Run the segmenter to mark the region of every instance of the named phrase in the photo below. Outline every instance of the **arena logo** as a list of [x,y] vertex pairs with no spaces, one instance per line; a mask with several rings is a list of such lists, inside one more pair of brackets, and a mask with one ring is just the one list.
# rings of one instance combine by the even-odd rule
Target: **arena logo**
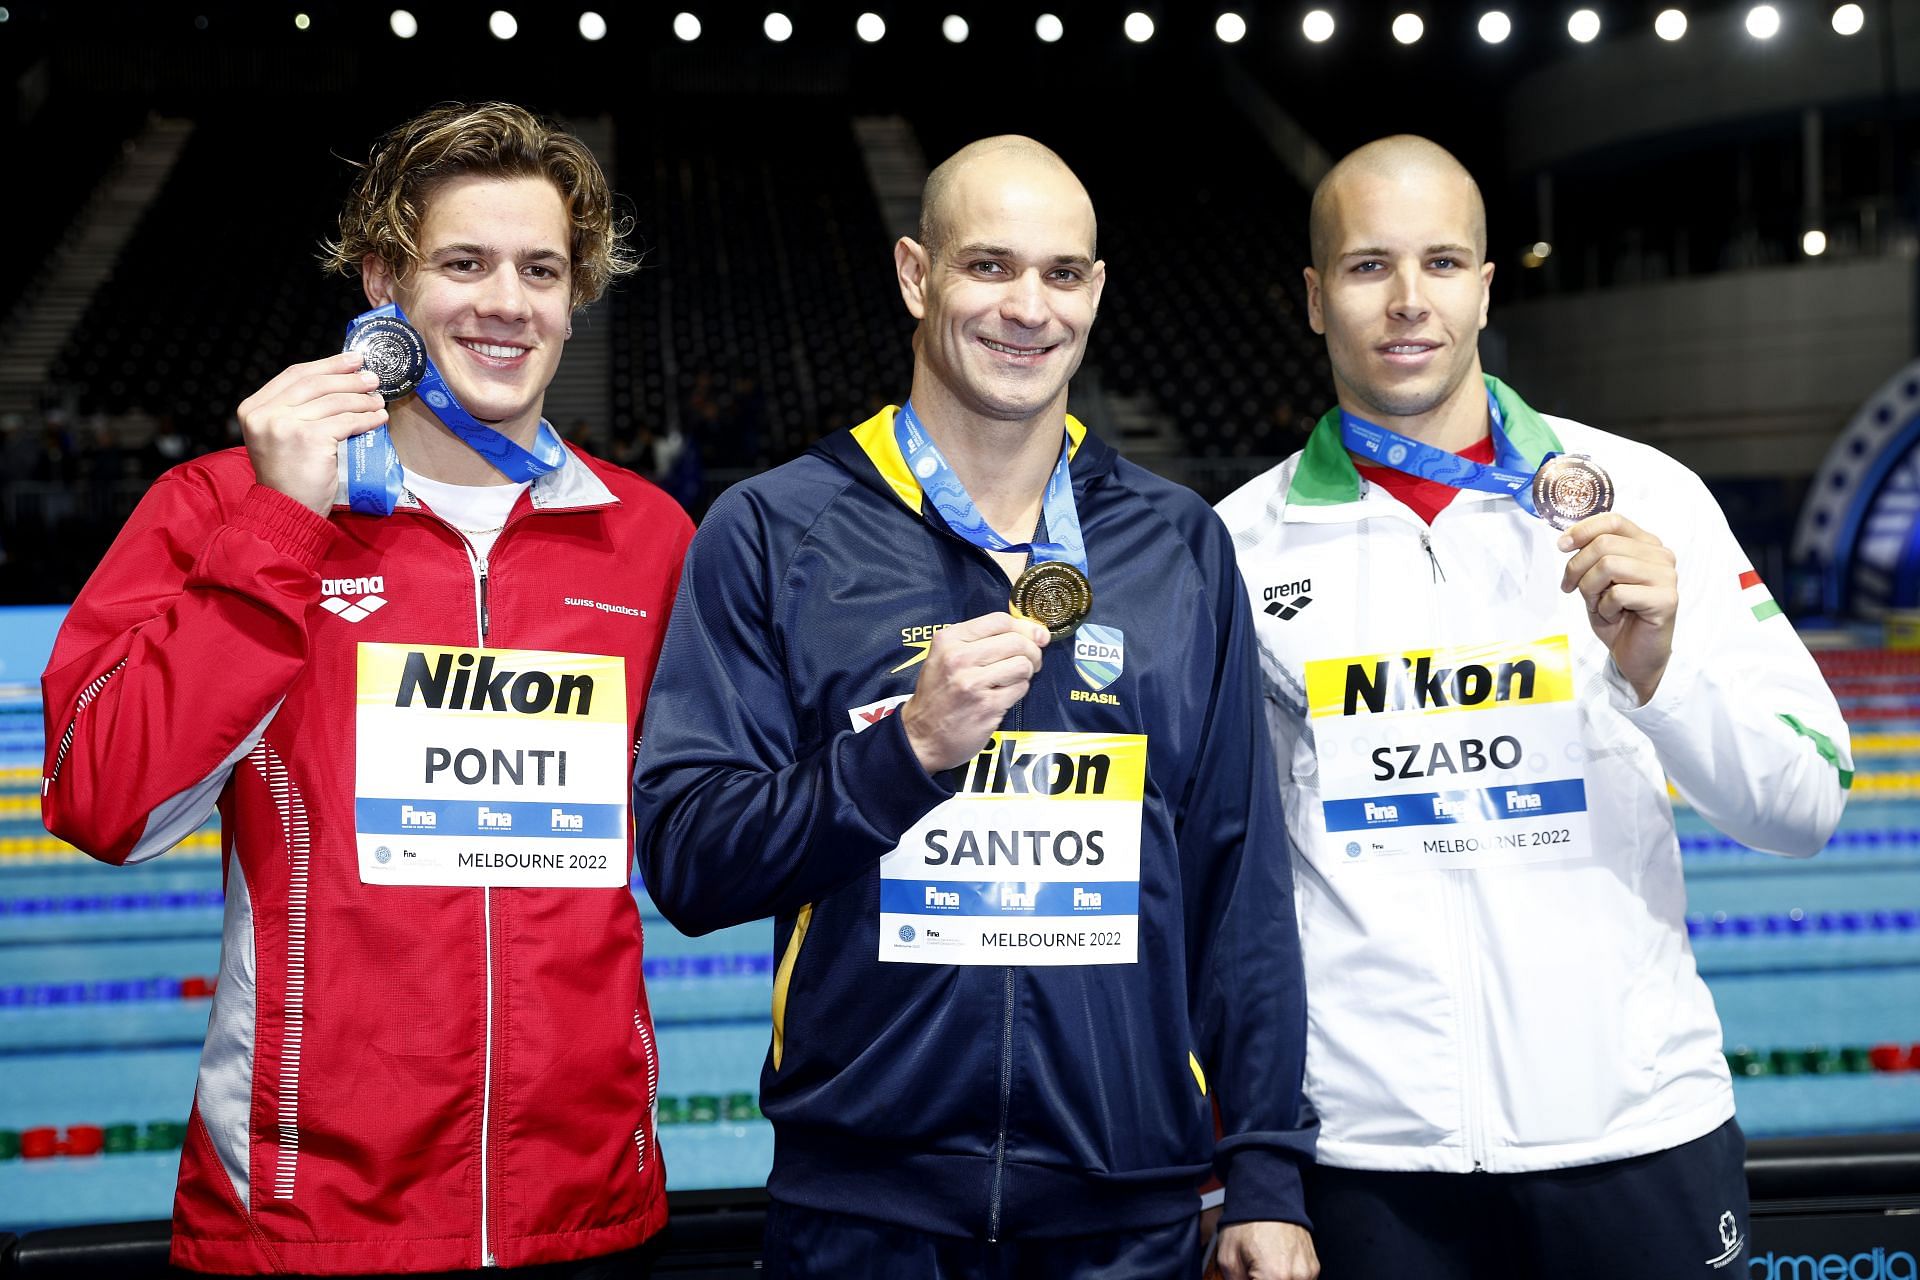
[[1282,621],[1289,621],[1308,606],[1312,601],[1309,593],[1312,588],[1311,579],[1307,578],[1296,582],[1266,588],[1264,592],[1264,612]]
[[321,583],[322,596],[321,606],[349,623],[357,623],[386,604],[383,594],[386,589],[383,574],[359,577],[323,579]]
[[1882,1246],[1848,1256],[1834,1253],[1823,1255],[1785,1255],[1772,1252],[1751,1258],[1748,1265],[1750,1280],[1920,1280],[1920,1265],[1913,1254],[1904,1250],[1889,1251]]

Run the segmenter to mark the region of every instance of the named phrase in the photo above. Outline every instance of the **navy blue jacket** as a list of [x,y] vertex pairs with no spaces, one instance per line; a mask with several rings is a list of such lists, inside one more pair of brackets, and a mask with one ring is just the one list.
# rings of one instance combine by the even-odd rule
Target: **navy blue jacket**
[[[955,536],[921,495],[892,441],[891,410],[724,494],[694,537],[652,692],[634,781],[638,856],[647,890],[670,922],[694,934],[770,915],[777,917],[773,1045],[762,1075],[762,1105],[777,1134],[769,1193],[787,1203],[986,1239],[1075,1235],[1165,1224],[1196,1212],[1196,1186],[1214,1162],[1227,1183],[1227,1219],[1304,1222],[1297,1163],[1311,1155],[1314,1128],[1301,1099],[1305,1006],[1287,848],[1260,695],[1250,612],[1227,531],[1198,497],[1127,462],[1073,421],[1072,479],[1096,598],[1089,621],[1124,631],[1124,665],[1105,702],[1084,700],[1069,643],[1058,643],[1002,729],[1148,734],[1137,964],[1001,968],[878,962],[879,861],[955,784],[920,768],[896,714],[854,733],[850,712],[913,690],[931,628],[1007,608],[1009,583],[990,557]],[[1211,1088],[1225,1129],[1216,1152]]]

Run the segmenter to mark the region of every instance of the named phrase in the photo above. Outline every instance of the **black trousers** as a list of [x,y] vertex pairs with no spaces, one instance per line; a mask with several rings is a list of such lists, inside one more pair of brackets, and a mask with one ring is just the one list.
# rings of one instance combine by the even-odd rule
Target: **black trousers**
[[1324,1280],[1547,1280],[1747,1280],[1748,1196],[1744,1172],[1745,1138],[1732,1120],[1698,1140],[1645,1156],[1575,1168],[1515,1174],[1389,1173],[1310,1166],[1305,1170],[1306,1202]]
[[1088,1280],[1190,1280],[1199,1273],[1198,1215],[1171,1225],[1112,1234],[997,1242],[937,1235],[863,1218],[796,1207],[770,1201],[766,1219],[764,1274],[771,1280]]

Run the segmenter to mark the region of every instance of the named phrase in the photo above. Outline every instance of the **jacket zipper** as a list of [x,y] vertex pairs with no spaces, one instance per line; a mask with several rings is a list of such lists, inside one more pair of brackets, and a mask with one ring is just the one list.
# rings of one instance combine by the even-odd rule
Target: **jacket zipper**
[[[994,1172],[989,1206],[988,1243],[998,1243],[1002,1218],[1004,1171],[1010,1110],[1016,968],[1008,965],[1003,975],[1003,1020],[1001,1048],[999,1113],[994,1153]],[[1024,697],[1008,710],[1016,732],[1024,727]],[[1002,569],[983,550],[978,555],[987,560],[997,584],[1006,580]],[[1044,512],[1036,523],[1033,540],[1038,540],[1045,525]],[[1031,565],[1031,551],[1027,561]]]
[[[1474,873],[1464,870],[1443,871],[1450,910],[1449,930],[1461,995],[1460,1044],[1461,1078],[1461,1120],[1464,1151],[1473,1172],[1486,1171],[1486,1146],[1481,1098],[1485,1072],[1480,1051],[1481,1021],[1478,1015],[1480,984],[1477,956],[1471,942],[1471,898],[1468,878]],[[1431,581],[1436,587],[1447,580],[1434,549],[1431,527],[1420,530],[1420,544],[1429,562]]]
[[[490,1241],[490,1196],[489,1167],[491,1116],[492,1055],[494,1034],[494,970],[492,954],[491,887],[483,885],[483,928],[485,967],[485,1041],[484,1045],[480,1161],[480,1242],[482,1267],[498,1266]],[[488,595],[489,568],[487,558],[478,554],[470,541],[456,532],[466,549],[475,578],[476,620],[480,647],[485,647],[490,630]]]
[[[1004,1172],[1010,1109],[1016,968],[1008,965],[1003,974],[1003,1019],[999,1086],[1000,1090],[998,1124],[994,1153],[994,1172],[989,1208],[988,1242],[993,1244],[999,1241],[1002,1211]],[[1015,732],[1023,727],[1024,698],[1011,709]]]
[[[490,1228],[490,1171],[489,1167],[494,1026],[494,970],[492,948],[491,887],[483,885],[483,934],[485,961],[485,1043],[484,1047],[480,1161],[480,1244],[482,1267],[498,1267],[498,1261],[491,1247]],[[490,635],[489,581],[489,559],[478,554],[469,538],[445,520],[433,514],[434,519],[453,531],[467,553],[475,582],[476,621],[479,645],[484,648]],[[495,548],[514,523],[526,517],[524,512],[517,516],[511,514],[494,542]]]
[[1431,580],[1436,583],[1442,583],[1446,581],[1446,576],[1433,549],[1430,530],[1423,530],[1420,535],[1420,541],[1429,561],[1430,567]]
[[1470,932],[1468,878],[1473,873],[1462,869],[1442,872],[1446,876],[1456,963],[1461,993],[1461,1108],[1464,1151],[1473,1172],[1486,1172],[1486,1145],[1481,1097],[1485,1079],[1485,1067],[1480,1050],[1481,1022],[1478,1013],[1480,986],[1477,956],[1468,936]]

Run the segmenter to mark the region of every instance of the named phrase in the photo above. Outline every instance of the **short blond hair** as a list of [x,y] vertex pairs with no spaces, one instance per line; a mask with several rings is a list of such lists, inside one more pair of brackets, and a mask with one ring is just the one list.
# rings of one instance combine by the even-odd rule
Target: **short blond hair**
[[338,236],[323,243],[322,259],[326,269],[357,277],[367,256],[381,258],[395,278],[404,278],[422,258],[418,237],[433,190],[448,179],[473,174],[504,178],[545,177],[563,198],[570,229],[571,301],[576,310],[598,299],[611,281],[635,271],[638,259],[624,241],[630,219],[617,218],[607,178],[589,148],[574,136],[516,104],[491,102],[478,104],[449,103],[436,106],[393,129],[375,143],[340,214]]

